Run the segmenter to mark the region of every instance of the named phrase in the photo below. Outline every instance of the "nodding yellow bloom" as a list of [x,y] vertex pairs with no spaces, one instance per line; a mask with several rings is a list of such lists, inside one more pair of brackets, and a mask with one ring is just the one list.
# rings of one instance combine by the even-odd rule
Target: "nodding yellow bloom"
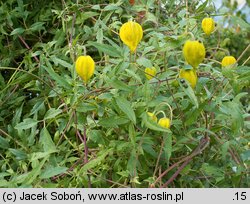
[[137,46],[141,40],[143,36],[143,31],[141,25],[135,22],[131,21],[128,22],[123,24],[120,29],[119,33],[120,37],[124,44],[128,46],[131,52],[134,53],[137,47]]
[[197,83],[198,78],[197,77],[196,71],[192,69],[193,70],[187,70],[181,69],[179,73],[179,77],[187,80],[192,88],[194,89]]
[[215,22],[214,21],[212,18],[204,18],[202,21],[202,28],[204,32],[206,35],[210,35],[214,30],[215,26]]
[[153,114],[155,113],[149,112],[147,112],[148,116],[154,121],[157,122],[157,117]]
[[85,83],[87,83],[90,78],[91,78],[94,73],[95,67],[95,63],[91,56],[86,55],[88,56],[81,56],[77,58],[75,67],[76,69],[77,74],[82,78]]
[[162,127],[169,129],[171,124],[171,122],[169,118],[164,118],[166,117],[162,118],[158,121],[158,124]]
[[191,41],[189,40],[185,42],[183,49],[183,53],[184,57],[188,64],[190,64],[193,68],[197,68],[200,63],[204,60],[205,56],[205,49],[204,44],[198,41]]
[[224,67],[235,64],[236,63],[236,59],[232,56],[225,56],[222,60],[221,65],[222,63],[222,67]]
[[154,67],[150,68],[145,68],[144,73],[145,71],[145,75],[148,80],[152,79],[156,74],[156,68]]

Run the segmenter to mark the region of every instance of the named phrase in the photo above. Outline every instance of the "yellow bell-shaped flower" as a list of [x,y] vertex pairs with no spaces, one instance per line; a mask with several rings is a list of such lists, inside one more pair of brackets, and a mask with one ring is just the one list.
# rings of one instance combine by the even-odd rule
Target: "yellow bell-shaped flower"
[[235,64],[237,60],[232,56],[225,56],[222,60],[221,65],[222,63],[222,67],[224,67]]
[[169,129],[171,124],[171,122],[169,118],[163,117],[165,118],[161,118],[158,122],[158,123],[161,127]]
[[205,56],[205,49],[204,44],[198,41],[191,41],[189,40],[185,42],[183,49],[183,53],[184,57],[188,64],[190,64],[193,68],[197,68],[200,63],[204,60]]
[[215,26],[215,22],[214,21],[212,18],[204,18],[202,21],[202,28],[204,32],[206,35],[210,35],[214,30]]
[[76,69],[77,74],[82,78],[85,83],[87,83],[90,78],[91,78],[94,73],[95,67],[95,63],[91,56],[86,55],[88,56],[81,56],[77,58],[75,67]]
[[187,70],[181,69],[179,73],[179,77],[187,80],[192,88],[194,89],[197,83],[198,78],[197,77],[196,71],[192,69],[193,70]]
[[151,119],[156,122],[157,122],[157,118],[155,114],[151,112],[147,112],[147,113],[150,118]]
[[148,80],[152,79],[156,74],[156,68],[154,67],[150,68],[145,68],[144,73],[145,71],[145,75]]
[[123,24],[120,29],[119,33],[120,37],[124,44],[128,46],[131,52],[134,53],[137,47],[143,36],[143,31],[141,25],[135,22],[131,21],[128,22]]

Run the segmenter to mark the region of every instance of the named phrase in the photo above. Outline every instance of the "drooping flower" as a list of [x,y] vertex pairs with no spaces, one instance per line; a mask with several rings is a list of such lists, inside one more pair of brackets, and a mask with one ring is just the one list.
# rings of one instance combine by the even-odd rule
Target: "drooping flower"
[[221,65],[222,63],[222,67],[224,67],[235,64],[237,60],[232,56],[225,56],[222,60]]
[[129,22],[123,24],[120,29],[119,33],[120,37],[124,44],[128,46],[131,52],[134,53],[137,47],[143,36],[143,31],[141,25],[133,21],[129,21]]
[[179,73],[179,77],[187,80],[191,87],[194,89],[197,83],[198,78],[197,77],[196,71],[194,69],[188,70],[181,69]]
[[206,35],[210,35],[214,30],[215,26],[215,22],[214,21],[212,18],[204,18],[202,21],[202,28],[204,32]]
[[156,68],[154,67],[150,67],[152,68],[145,68],[144,73],[145,71],[145,75],[148,80],[152,79],[156,74]]
[[161,118],[158,122],[158,124],[162,127],[169,129],[171,124],[171,122],[169,118],[163,117],[165,118]]
[[205,49],[204,44],[198,41],[191,41],[189,40],[185,42],[183,49],[183,53],[184,57],[188,64],[190,64],[193,68],[197,68],[200,63],[204,60],[205,56]]
[[77,58],[75,67],[76,69],[77,74],[82,78],[85,83],[87,83],[90,78],[91,78],[94,73],[95,67],[95,63],[91,56],[86,55],[88,56],[81,56]]

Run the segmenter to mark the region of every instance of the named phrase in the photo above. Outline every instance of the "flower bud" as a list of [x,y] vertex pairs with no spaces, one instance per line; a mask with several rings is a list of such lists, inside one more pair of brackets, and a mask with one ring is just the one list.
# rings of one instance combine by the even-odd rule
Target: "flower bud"
[[169,129],[170,128],[170,124],[171,122],[169,118],[164,118],[166,117],[162,118],[158,121],[158,124],[162,127]]
[[192,69],[193,70],[187,70],[181,69],[179,73],[179,77],[183,79],[185,79],[189,82],[190,86],[194,89],[197,83],[198,78],[197,77],[196,71]]
[[131,21],[128,22],[123,24],[120,29],[119,33],[120,37],[124,44],[128,46],[131,52],[134,53],[137,47],[137,46],[141,40],[143,36],[143,31],[141,25],[135,22]]
[[156,122],[157,122],[157,117],[153,114],[155,113],[149,112],[147,112],[147,113],[150,118],[151,119]]
[[95,67],[95,63],[93,59],[89,56],[81,56],[77,58],[75,67],[76,69],[77,74],[82,78],[85,83],[87,83],[90,78],[91,78],[94,73]]
[[222,63],[222,67],[224,67],[232,65],[236,63],[236,59],[232,56],[225,56],[222,60],[221,65]]
[[185,42],[183,49],[183,53],[184,57],[188,64],[190,64],[193,68],[197,68],[200,63],[204,60],[205,56],[205,48],[203,44],[198,41],[191,41],[189,40]]
[[144,73],[145,71],[145,75],[148,80],[152,79],[156,74],[156,68],[154,67],[150,68],[145,68]]
[[204,18],[202,21],[202,28],[204,32],[206,35],[210,35],[214,30],[215,26],[215,22],[214,21],[212,18]]

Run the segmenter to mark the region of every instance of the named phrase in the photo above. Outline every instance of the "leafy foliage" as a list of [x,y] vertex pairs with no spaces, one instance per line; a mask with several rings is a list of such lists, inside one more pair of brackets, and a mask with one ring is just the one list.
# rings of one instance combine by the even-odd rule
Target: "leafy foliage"
[[[167,186],[172,187],[248,187],[250,158],[249,141],[250,135],[249,110],[249,34],[250,26],[241,14],[234,15],[234,7],[228,6],[228,10],[223,12],[214,8],[212,1],[188,1],[187,5],[181,1],[166,1],[144,0],[136,1],[133,6],[127,0],[111,1],[67,1],[5,0],[0,6],[0,87],[0,187],[153,187]],[[185,62],[182,52],[184,42],[191,39],[202,41],[206,48],[206,58],[198,67],[198,80],[196,88],[192,89],[188,83],[179,79],[179,69],[190,68]],[[130,54],[129,48],[124,45],[118,35],[121,25],[131,18],[141,24],[143,29],[143,38],[138,46],[135,54]],[[93,76],[86,86],[75,71],[75,63],[77,56],[89,54],[97,65]],[[223,21],[228,22],[226,27],[218,22],[216,29],[209,37],[204,34],[201,27],[201,22],[207,15],[221,17]],[[166,116],[171,118],[171,110],[173,114],[170,129],[163,128],[149,117],[147,112],[155,112],[158,119]],[[222,69],[219,63],[224,56],[231,54],[237,59],[238,67]],[[150,81],[146,77],[144,71],[146,67],[156,67],[157,73]],[[179,176],[173,177],[177,171]]]

